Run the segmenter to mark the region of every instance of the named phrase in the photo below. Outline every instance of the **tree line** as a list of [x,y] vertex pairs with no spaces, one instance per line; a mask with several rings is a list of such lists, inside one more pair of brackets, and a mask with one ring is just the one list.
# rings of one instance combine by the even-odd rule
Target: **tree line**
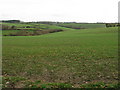
[[106,27],[119,27],[120,25],[119,23],[106,23]]

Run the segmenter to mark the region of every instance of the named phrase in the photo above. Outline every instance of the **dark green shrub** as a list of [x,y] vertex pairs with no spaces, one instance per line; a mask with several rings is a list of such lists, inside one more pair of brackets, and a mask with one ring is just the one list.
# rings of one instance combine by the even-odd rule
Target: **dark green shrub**
[[16,30],[18,28],[15,26],[11,26],[12,31],[13,30]]

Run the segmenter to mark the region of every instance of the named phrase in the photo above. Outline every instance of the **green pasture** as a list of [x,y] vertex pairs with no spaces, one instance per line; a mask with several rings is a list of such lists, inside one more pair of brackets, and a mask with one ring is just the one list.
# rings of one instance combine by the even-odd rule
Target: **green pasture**
[[[11,77],[15,78],[16,77],[25,78],[23,79],[15,80],[14,85],[14,87],[27,87],[28,83],[27,81],[32,82],[41,81],[39,82],[43,84],[52,83],[65,83],[65,85],[72,87],[79,88],[81,84],[101,82],[108,84],[116,84],[118,81],[118,32],[117,28],[106,28],[84,29],[70,29],[66,28],[66,30],[62,32],[59,32],[55,33],[36,36],[3,36],[3,53],[2,51],[3,56],[2,65],[3,73],[3,77],[7,78]],[[6,79],[2,82],[4,82],[4,87],[8,87],[7,86],[6,84],[7,80],[10,82],[15,79]]]
[[100,27],[98,28],[103,28],[107,26],[105,24],[95,23],[64,23],[60,24],[57,24],[64,27],[69,26],[69,27],[73,27],[76,28],[74,27],[79,28],[96,28]]
[[[55,25],[43,24],[29,23],[31,24],[21,23],[2,23],[3,25],[12,26],[16,26],[18,30],[19,29],[33,30],[40,29],[40,30],[53,29],[66,29],[66,28]],[[25,28],[29,26],[31,28]]]

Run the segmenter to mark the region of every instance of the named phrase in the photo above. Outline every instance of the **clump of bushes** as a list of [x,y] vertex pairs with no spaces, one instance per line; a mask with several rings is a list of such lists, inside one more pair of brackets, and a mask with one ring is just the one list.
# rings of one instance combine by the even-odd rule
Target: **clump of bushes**
[[113,23],[106,23],[106,27],[116,27],[120,26],[119,24]]
[[60,32],[64,30],[61,29],[51,29],[47,30],[34,30],[33,35],[39,35],[51,33]]
[[8,35],[4,35],[7,36],[32,36],[45,34],[59,32],[64,30],[60,29],[52,29],[54,30],[50,29],[52,30],[32,30],[34,31],[21,30],[16,33],[11,33]]
[[17,28],[18,27],[14,26],[2,25],[2,30],[16,30]]
[[63,31],[62,29],[57,29],[53,30],[49,30],[49,33],[51,33]]

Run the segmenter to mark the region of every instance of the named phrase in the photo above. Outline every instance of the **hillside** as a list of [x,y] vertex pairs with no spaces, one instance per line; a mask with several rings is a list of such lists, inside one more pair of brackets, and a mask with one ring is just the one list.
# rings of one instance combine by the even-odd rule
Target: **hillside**
[[[96,87],[117,87],[118,77],[118,63],[117,58],[118,58],[117,54],[118,48],[118,32],[117,28],[97,28],[93,29],[66,29],[66,31],[55,33],[36,36],[3,36],[3,79],[4,87],[19,87],[24,88],[26,87],[33,88],[31,87],[49,88],[55,87],[72,88],[89,87],[87,86],[91,87],[93,85]],[[87,85],[88,84],[92,85],[91,86]],[[9,82],[9,84],[5,83]]]
[[86,24],[70,23],[66,23],[68,24],[64,23],[60,24],[61,23],[56,24],[58,23],[54,24],[47,24],[31,23],[2,23],[2,27],[3,31],[2,32],[3,36],[31,36],[45,34],[57,32],[62,31],[71,30],[78,29],[76,30],[91,28],[100,28],[105,27],[105,24]]

